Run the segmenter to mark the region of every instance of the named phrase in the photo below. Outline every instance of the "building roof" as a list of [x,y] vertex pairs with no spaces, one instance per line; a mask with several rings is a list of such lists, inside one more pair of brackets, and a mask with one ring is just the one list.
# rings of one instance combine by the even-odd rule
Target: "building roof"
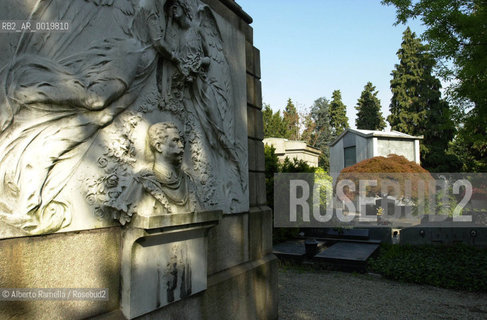
[[356,129],[347,128],[344,132],[337,137],[330,145],[331,146],[335,145],[343,136],[349,132],[367,138],[373,137],[394,138],[403,140],[404,139],[408,139],[412,140],[423,139],[423,136],[414,136],[403,133],[395,130],[387,131],[372,130]]
[[306,142],[302,141],[294,140],[290,140],[283,138],[270,138],[265,138],[263,141],[264,144],[268,144],[273,145],[276,150],[276,154],[283,154],[289,152],[294,152],[298,151],[304,152],[306,151],[318,155],[322,152],[318,149],[306,144]]

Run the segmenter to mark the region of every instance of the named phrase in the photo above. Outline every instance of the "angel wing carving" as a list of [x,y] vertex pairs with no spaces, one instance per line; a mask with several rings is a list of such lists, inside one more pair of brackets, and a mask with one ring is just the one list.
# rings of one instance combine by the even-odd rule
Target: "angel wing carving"
[[71,32],[61,33],[23,33],[14,56],[9,64],[1,68],[0,109],[0,219],[30,234],[36,234],[56,231],[70,223],[69,204],[56,198],[89,150],[97,133],[134,102],[140,89],[154,70],[158,60],[158,53],[148,39],[143,39],[138,35],[149,34],[147,30],[133,30],[135,20],[143,20],[140,15],[149,12],[136,5],[130,0],[88,0],[84,1],[38,0],[29,19],[40,21],[70,21]]

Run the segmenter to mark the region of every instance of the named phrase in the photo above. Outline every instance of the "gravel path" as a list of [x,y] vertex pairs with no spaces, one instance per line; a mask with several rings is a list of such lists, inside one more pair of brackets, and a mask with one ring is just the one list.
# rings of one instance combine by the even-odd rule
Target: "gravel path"
[[370,275],[353,274],[330,271],[304,271],[291,267],[279,269],[279,320],[366,319],[487,319],[487,294],[482,294],[463,292],[437,288],[428,286],[401,283],[380,278]]

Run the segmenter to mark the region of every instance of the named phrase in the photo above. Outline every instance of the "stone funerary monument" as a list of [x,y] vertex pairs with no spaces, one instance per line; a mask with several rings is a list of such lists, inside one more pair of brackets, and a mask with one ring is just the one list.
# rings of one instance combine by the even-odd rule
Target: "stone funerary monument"
[[277,319],[276,261],[271,252],[272,213],[265,205],[264,159],[259,52],[252,44],[251,18],[233,0],[0,0],[0,17],[2,23],[0,70],[0,288],[108,288],[109,298],[103,301],[87,300],[0,301],[0,318],[19,317],[37,319],[103,317],[119,318],[204,319]]

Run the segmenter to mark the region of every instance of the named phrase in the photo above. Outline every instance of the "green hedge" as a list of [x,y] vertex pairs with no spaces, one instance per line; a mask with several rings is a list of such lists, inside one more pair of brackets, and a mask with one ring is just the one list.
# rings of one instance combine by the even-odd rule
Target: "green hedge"
[[388,278],[401,281],[422,284],[426,284],[445,288],[472,291],[480,291],[487,292],[487,250],[465,245],[443,246],[438,246],[426,245],[422,246],[396,245],[385,244],[381,246],[378,257],[369,260],[369,269],[374,272],[379,273]]
[[[280,163],[273,146],[265,145],[265,169],[266,191],[266,195],[267,205],[274,210],[274,173],[311,173],[315,172],[315,168],[308,165],[305,161],[294,158],[292,162],[287,156],[282,164]],[[279,243],[287,240],[296,238],[299,233],[299,228],[273,228],[273,243]]]

